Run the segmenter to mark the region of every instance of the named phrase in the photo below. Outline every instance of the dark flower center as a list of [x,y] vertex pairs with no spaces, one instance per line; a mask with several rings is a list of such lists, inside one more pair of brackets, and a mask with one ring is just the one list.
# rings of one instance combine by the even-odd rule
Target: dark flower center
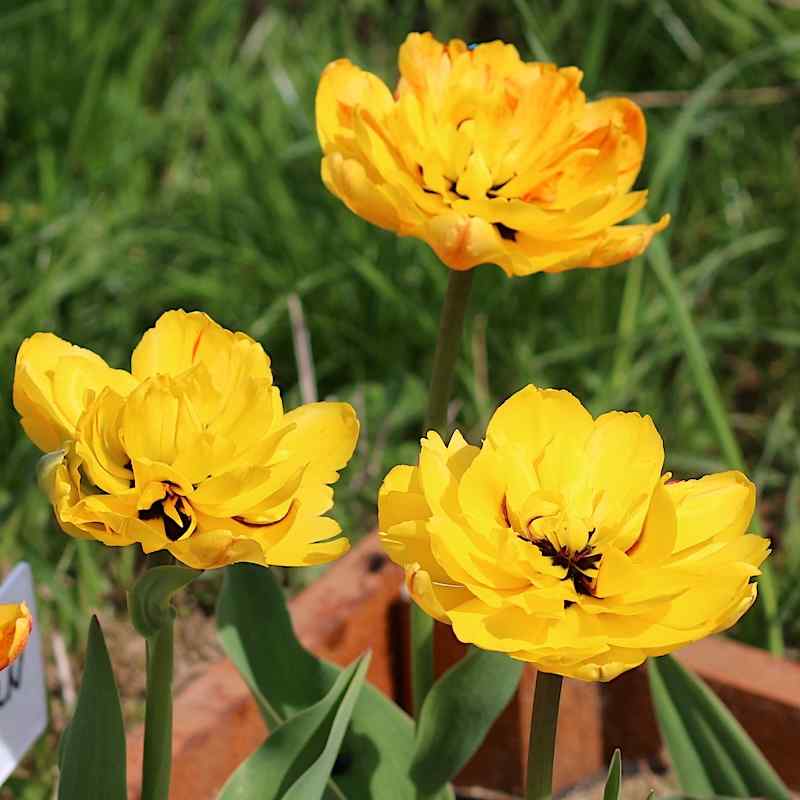
[[[519,535],[520,538],[536,546],[543,556],[550,558],[554,565],[564,568],[567,572],[561,580],[572,580],[576,593],[593,597],[592,585],[593,577],[586,573],[597,571],[602,555],[594,552],[592,545],[588,543],[580,550],[573,553],[565,546],[557,547],[548,538],[532,539]],[[592,529],[588,535],[589,542],[596,531]]]
[[192,529],[193,517],[189,505],[184,497],[174,492],[168,485],[166,497],[153,503],[149,508],[138,511],[138,518],[144,520],[150,520],[159,519],[163,522],[165,535],[171,541],[177,541]]

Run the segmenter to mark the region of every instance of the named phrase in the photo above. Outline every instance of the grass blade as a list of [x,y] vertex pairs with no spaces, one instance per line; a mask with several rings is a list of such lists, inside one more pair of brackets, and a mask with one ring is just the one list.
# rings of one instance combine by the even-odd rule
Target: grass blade
[[737,797],[765,797],[771,800],[789,800],[791,794],[750,738],[723,704],[701,680],[686,670],[672,657],[668,655],[648,660],[648,670],[652,697],[660,729],[682,788],[687,794],[697,796],[722,795]]

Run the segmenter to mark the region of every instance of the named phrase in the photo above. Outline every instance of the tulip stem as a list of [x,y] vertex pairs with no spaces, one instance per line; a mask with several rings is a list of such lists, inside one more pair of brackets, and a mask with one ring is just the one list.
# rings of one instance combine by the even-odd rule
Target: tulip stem
[[413,716],[418,719],[423,703],[435,680],[434,667],[434,652],[433,643],[434,619],[416,605],[412,605],[411,610],[412,681],[413,701]]
[[465,313],[473,280],[473,270],[462,271],[450,270],[448,284],[441,312],[439,331],[435,352],[424,433],[432,429],[445,436],[447,424],[447,411],[451,393],[456,361],[460,347]]
[[[464,319],[473,280],[473,270],[462,271],[449,270],[449,278],[441,313],[439,330],[435,352],[424,431],[435,430],[444,437],[447,432],[447,411],[451,394],[456,363],[461,343]],[[411,650],[412,656],[411,673],[414,717],[418,717],[424,701],[434,682],[434,619],[414,604],[411,609]]]
[[157,633],[147,639],[147,690],[141,800],[167,800],[169,793],[171,766],[172,736],[172,687],[173,665],[173,619],[165,619]]
[[558,675],[537,671],[529,744],[527,766],[527,781],[526,800],[551,800],[553,791],[552,786],[553,767],[560,696],[563,679]]
[[[147,685],[143,755],[141,800],[168,800],[170,784],[172,752],[172,710],[173,652],[174,648],[173,635],[175,614],[171,607],[159,608],[160,603],[155,602],[156,613],[149,619],[147,629],[136,627],[146,638],[146,663]],[[164,550],[148,555],[146,576],[155,575],[151,569],[169,567],[174,563],[174,558]],[[145,602],[143,606],[152,611],[151,603]],[[141,591],[138,583],[133,592]],[[137,621],[134,615],[134,626]]]

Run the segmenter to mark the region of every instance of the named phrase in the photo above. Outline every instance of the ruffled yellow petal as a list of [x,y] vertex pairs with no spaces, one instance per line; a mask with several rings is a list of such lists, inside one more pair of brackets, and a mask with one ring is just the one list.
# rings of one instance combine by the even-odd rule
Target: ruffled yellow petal
[[[379,491],[378,505],[379,527],[381,531],[387,531],[396,524],[401,524],[408,521],[423,521],[430,515],[430,510],[419,481],[418,468],[408,465],[398,465],[391,470],[384,480]],[[409,563],[417,559],[408,559],[408,561],[399,563]]]
[[473,596],[467,588],[452,584],[432,581],[432,576],[417,564],[411,564],[406,570],[406,585],[413,599],[424,611],[434,618],[442,622],[450,622],[449,611],[471,600]]
[[593,429],[592,417],[577,399],[569,392],[528,386],[513,395],[498,408],[487,427],[487,437],[497,449],[513,446],[521,448],[530,462],[535,463],[540,485],[544,488],[562,490],[577,480],[576,464],[580,463],[586,443]]
[[[653,237],[668,227],[670,220],[670,215],[665,213],[657,223],[645,225],[616,226],[606,230],[603,241],[594,248],[583,266],[590,267],[608,267],[632,259],[642,254],[648,247]],[[560,269],[550,269],[546,271],[556,272]]]
[[351,548],[347,538],[340,536],[341,528],[337,522],[331,518],[307,515],[299,505],[297,515],[278,538],[273,539],[270,531],[271,542],[262,542],[265,560],[270,564],[286,566],[312,566],[328,562],[345,554]]
[[405,234],[409,234],[416,229],[421,215],[408,205],[404,212],[394,204],[392,195],[385,186],[372,180],[363,164],[355,158],[347,158],[338,152],[334,152],[323,160],[321,168],[321,177],[328,190],[341,199],[353,212],[379,227]]
[[662,480],[655,488],[640,535],[633,544],[629,546],[627,553],[636,564],[650,566],[665,562],[674,551],[677,534],[677,516],[674,503]]
[[601,135],[607,135],[606,129],[619,132],[614,155],[618,188],[623,191],[630,190],[640,170],[646,144],[646,125],[643,113],[637,105],[628,99],[609,97],[585,105],[580,127],[589,134],[599,131]]
[[463,215],[456,212],[447,212],[430,218],[425,222],[423,237],[446,265],[455,270],[466,270],[480,264],[502,259],[503,246],[502,240],[495,227],[481,218]]
[[340,59],[329,64],[323,72],[317,91],[315,102],[315,110],[318,135],[323,147],[341,137],[348,139],[352,134],[353,117],[356,109],[362,106],[369,110],[372,115],[379,118],[391,110],[393,103],[391,92],[379,78],[355,66],[348,59]]
[[359,423],[353,407],[346,403],[332,402],[317,402],[303,405],[284,415],[283,423],[290,430],[281,441],[281,447],[289,452],[292,461],[305,466],[304,483],[333,483],[338,479],[340,470],[348,463],[354,451],[359,436]]
[[698,480],[675,482],[665,487],[676,509],[677,521],[677,538],[674,548],[676,553],[693,546],[711,540],[728,541],[745,533],[754,513],[756,493],[755,486],[739,471],[730,471],[707,476]]
[[21,416],[21,423],[30,439],[45,453],[62,448],[65,441],[73,438],[78,420],[95,395],[108,386],[120,394],[126,395],[137,385],[129,373],[110,368],[103,359],[90,351],[70,344],[50,333],[37,333],[23,342],[17,354],[13,393],[14,406]]
[[158,375],[178,376],[198,364],[204,364],[217,390],[226,396],[243,376],[263,378],[271,382],[270,360],[259,344],[243,333],[234,333],[223,328],[202,312],[186,312],[182,310],[166,311],[151,329],[145,333],[132,355],[132,373],[139,382]]
[[612,542],[619,550],[627,550],[639,537],[650,505],[653,492],[659,480],[664,459],[663,443],[650,417],[643,417],[636,413],[610,412],[599,417],[587,442],[585,457],[585,481],[594,498],[595,504],[593,519],[598,527],[596,543]]
[[643,651],[627,648],[614,647],[605,652],[574,663],[565,663],[557,659],[543,660],[536,665],[544,671],[551,672],[586,682],[607,682],[617,677],[622,673],[638,666],[643,663],[647,656]]
[[218,568],[229,564],[243,562],[266,565],[262,548],[250,538],[234,537],[228,530],[218,530],[214,531],[198,531],[189,539],[170,544],[166,547],[176,559],[192,568],[201,570]]

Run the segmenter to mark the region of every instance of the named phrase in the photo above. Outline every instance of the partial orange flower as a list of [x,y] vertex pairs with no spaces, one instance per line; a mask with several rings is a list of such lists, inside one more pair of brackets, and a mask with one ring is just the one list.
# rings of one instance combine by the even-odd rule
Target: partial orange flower
[[32,628],[32,617],[25,603],[17,604],[0,604],[0,670],[5,669],[17,658],[24,649],[28,641]]
[[514,46],[497,41],[470,48],[460,39],[440,44],[430,33],[411,33],[399,50],[400,79],[394,95],[379,78],[343,59],[330,63],[323,73],[316,97],[317,130],[323,151],[322,176],[325,185],[355,213],[384,229],[425,240],[448,267],[464,271],[484,262],[498,265],[509,275],[562,271],[578,267],[606,267],[632,258],[645,251],[653,236],[670,223],[666,214],[654,225],[618,226],[646,206],[647,191],[631,191],[641,166],[646,142],[646,125],[641,109],[630,100],[612,97],[589,103],[580,88],[582,73],[578,68],[522,61]]

